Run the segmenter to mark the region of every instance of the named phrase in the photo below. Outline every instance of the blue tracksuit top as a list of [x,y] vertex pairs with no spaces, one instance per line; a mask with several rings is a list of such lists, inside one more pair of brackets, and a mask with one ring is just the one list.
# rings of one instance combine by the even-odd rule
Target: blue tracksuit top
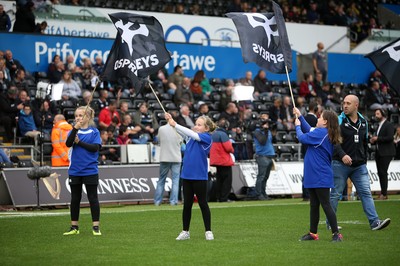
[[327,128],[311,128],[302,115],[300,116],[301,126],[296,126],[297,137],[301,143],[308,145],[308,148],[304,160],[304,188],[334,188],[333,173],[331,166],[334,145],[329,140]]

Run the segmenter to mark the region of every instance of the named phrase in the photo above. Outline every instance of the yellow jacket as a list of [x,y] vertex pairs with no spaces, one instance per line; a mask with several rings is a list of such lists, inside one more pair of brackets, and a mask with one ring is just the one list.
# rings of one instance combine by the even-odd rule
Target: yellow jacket
[[51,139],[53,150],[51,155],[52,165],[53,166],[69,166],[69,162],[68,155],[69,149],[66,145],[67,135],[68,137],[68,132],[72,130],[72,125],[68,124],[66,120],[62,120],[58,122],[54,125],[54,126],[51,133]]

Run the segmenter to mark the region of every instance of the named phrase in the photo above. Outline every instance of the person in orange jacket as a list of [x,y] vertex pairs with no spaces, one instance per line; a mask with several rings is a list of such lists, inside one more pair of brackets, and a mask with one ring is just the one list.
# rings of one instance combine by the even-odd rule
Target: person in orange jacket
[[51,139],[53,150],[51,155],[52,167],[63,166],[69,166],[69,160],[68,155],[69,149],[65,143],[67,139],[68,132],[72,130],[72,126],[67,122],[62,114],[59,114],[54,117],[54,122],[53,120],[54,125],[51,134]]

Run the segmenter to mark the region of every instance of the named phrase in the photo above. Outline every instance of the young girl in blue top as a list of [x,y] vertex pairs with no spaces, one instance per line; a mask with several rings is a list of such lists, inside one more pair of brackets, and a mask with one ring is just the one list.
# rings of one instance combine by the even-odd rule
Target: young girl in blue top
[[185,240],[190,239],[190,235],[189,231],[194,195],[196,194],[201,211],[205,228],[205,236],[206,240],[213,240],[214,238],[211,228],[211,215],[207,200],[208,164],[207,158],[212,144],[212,138],[210,132],[214,131],[216,127],[210,118],[205,116],[202,116],[197,119],[193,131],[187,128],[179,125],[174,121],[169,113],[165,113],[165,118],[171,126],[176,128],[177,132],[184,137],[186,137],[186,147],[181,174],[183,188],[184,204],[182,217],[183,221],[183,230],[175,240]]
[[336,215],[331,206],[330,201],[330,188],[334,187],[333,178],[333,173],[331,165],[334,145],[341,143],[341,138],[337,115],[332,111],[325,110],[319,118],[317,123],[316,128],[311,128],[298,109],[294,108],[294,114],[299,118],[295,121],[297,137],[302,144],[308,145],[307,151],[304,158],[304,187],[309,189],[310,195],[310,232],[302,237],[300,241],[309,240],[318,240],[317,229],[318,231],[319,215],[320,205],[321,205],[331,226],[332,234],[332,241],[337,242],[342,241],[342,236],[339,232],[338,228]]
[[69,231],[64,233],[64,235],[75,235],[79,234],[79,227],[78,225],[82,192],[82,184],[86,186],[87,196],[90,204],[93,226],[93,235],[101,235],[99,227],[100,209],[97,190],[99,180],[98,171],[98,152],[101,146],[101,141],[100,134],[93,121],[95,112],[91,107],[82,106],[77,108],[75,112],[75,124],[66,141],[66,146],[71,148],[69,152],[69,157],[70,163],[68,171],[69,177],[69,183],[71,190],[71,204],[70,208],[71,222],[71,227]]

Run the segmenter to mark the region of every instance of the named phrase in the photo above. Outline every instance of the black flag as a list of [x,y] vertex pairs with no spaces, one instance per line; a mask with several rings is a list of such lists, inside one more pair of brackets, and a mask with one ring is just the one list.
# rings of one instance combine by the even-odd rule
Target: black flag
[[156,72],[172,59],[168,50],[166,49],[165,44],[163,28],[157,19],[152,16],[147,16],[128,13],[123,12],[115,13],[109,15],[114,25],[118,31],[117,35],[109,54],[102,74],[101,79],[107,81],[115,82],[122,79],[128,79],[138,91],[144,84],[144,79],[148,76]]
[[227,13],[226,15],[233,20],[238,32],[242,50],[242,54],[244,62],[254,62],[259,66],[273,73],[286,73],[285,66],[286,65],[290,73],[292,69],[292,56],[284,19],[279,5],[273,2],[273,13],[266,13],[262,14],[258,13],[240,13],[236,12],[232,13]]
[[400,38],[396,40],[377,50],[364,56],[370,59],[378,70],[380,71],[387,81],[392,89],[396,91],[399,96],[400,94],[400,76],[399,78],[400,72]]

